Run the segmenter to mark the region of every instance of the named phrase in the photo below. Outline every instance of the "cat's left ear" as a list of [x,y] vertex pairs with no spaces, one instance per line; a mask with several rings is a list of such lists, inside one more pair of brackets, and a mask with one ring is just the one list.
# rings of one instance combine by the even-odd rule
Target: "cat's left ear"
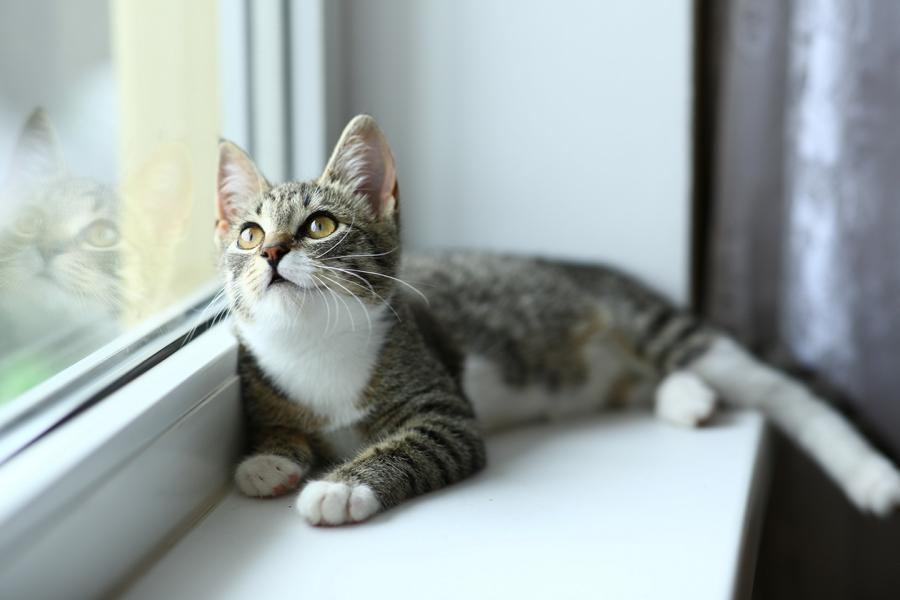
[[12,162],[10,175],[13,182],[39,184],[65,173],[66,168],[60,144],[55,130],[46,112],[40,108],[36,108],[30,115],[22,129],[13,152]]
[[374,119],[368,115],[358,115],[346,126],[320,179],[322,183],[339,182],[349,186],[366,197],[379,217],[392,216],[396,208],[397,197],[397,178],[394,158],[386,139]]
[[216,234],[220,237],[225,234],[240,216],[245,213],[252,202],[258,202],[264,194],[271,189],[271,185],[257,168],[246,152],[230,141],[222,140],[219,145],[219,157],[217,173],[217,217]]

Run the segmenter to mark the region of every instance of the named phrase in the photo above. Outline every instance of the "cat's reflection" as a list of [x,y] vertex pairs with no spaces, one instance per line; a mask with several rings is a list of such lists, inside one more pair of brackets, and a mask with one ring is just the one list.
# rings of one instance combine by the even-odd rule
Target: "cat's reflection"
[[[30,115],[18,138],[6,180],[0,187],[0,358],[0,401],[74,362],[119,334],[126,312],[131,320],[144,312],[166,287],[169,263],[182,235],[190,204],[190,171],[185,152],[168,146],[160,149],[117,190],[103,183],[71,173],[48,115],[39,108]],[[165,217],[168,235],[162,240],[150,238]],[[10,379],[27,379],[10,385]]]
[[119,228],[119,203],[115,191],[102,183],[70,173],[51,123],[43,110],[37,110],[28,118],[16,144],[2,198],[6,217],[0,229],[0,306],[4,343],[0,349],[0,356],[39,346],[84,325],[93,324],[109,334],[115,329],[116,316],[121,308],[121,236]]

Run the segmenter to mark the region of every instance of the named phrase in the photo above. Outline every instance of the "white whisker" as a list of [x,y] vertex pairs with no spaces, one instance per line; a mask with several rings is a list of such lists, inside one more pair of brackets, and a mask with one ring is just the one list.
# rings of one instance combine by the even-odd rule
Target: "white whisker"
[[318,276],[312,275],[313,279],[319,281],[334,297],[342,302],[346,310],[351,323],[351,328],[355,333],[355,320],[348,305],[341,295],[336,292],[319,278],[320,277],[329,281],[336,283],[322,274],[318,274]]
[[368,333],[367,344],[371,341],[371,337],[373,329],[373,325],[369,313],[368,309],[359,297],[337,280],[331,279],[323,274],[319,274],[320,277],[323,277],[339,286],[340,288],[344,290],[359,304],[368,323]]
[[380,273],[356,269],[347,269],[350,271],[384,277],[400,283],[404,285],[419,295],[425,302],[425,303],[430,305],[428,298],[419,290],[411,284],[399,278]]
[[[384,297],[377,293],[371,283],[366,280],[361,276],[346,269],[335,267],[326,266],[321,264],[317,267],[348,274],[359,279],[366,285],[369,292],[390,309],[398,321],[402,321],[399,315],[394,308]],[[362,287],[357,283],[345,280],[348,284],[353,284]]]
[[325,258],[320,260],[328,260],[347,259],[367,257],[374,257],[383,256],[391,253],[399,249],[399,247],[396,247],[388,251],[380,253],[368,254],[358,254],[338,256]]
[[[192,339],[197,329],[203,322],[209,318],[207,314],[210,308],[218,302],[225,294],[225,288],[221,287],[217,292],[199,313],[197,317],[197,322],[189,331],[181,345],[182,347]],[[218,321],[225,317],[221,316],[227,314],[227,310],[221,310],[212,316],[212,321],[210,326],[214,326]]]
[[328,335],[331,322],[331,317],[330,306],[324,293],[320,287],[316,286],[314,289],[319,292],[326,310],[326,324],[322,335]]

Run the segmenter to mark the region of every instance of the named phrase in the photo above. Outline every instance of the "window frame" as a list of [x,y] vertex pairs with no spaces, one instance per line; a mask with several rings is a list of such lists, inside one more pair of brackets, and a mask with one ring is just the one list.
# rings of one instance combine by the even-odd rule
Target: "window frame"
[[0,498],[0,554],[9,558],[0,565],[0,589],[14,597],[98,597],[125,583],[144,563],[192,524],[203,511],[214,504],[230,483],[230,473],[242,447],[239,384],[237,376],[237,343],[227,323],[220,323],[116,390],[101,402],[74,417],[13,457],[0,468],[0,487],[6,491]]
[[224,309],[221,302],[213,302],[220,285],[212,283],[154,318],[125,332],[112,341],[11,401],[0,413],[0,465],[4,464],[79,413],[98,403],[172,354],[198,334],[206,330],[214,320],[219,319]]

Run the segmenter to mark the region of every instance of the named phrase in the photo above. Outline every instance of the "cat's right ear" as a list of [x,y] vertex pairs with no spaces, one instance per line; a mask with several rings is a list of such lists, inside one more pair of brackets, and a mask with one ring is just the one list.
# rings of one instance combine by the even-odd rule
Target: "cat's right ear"
[[223,139],[219,145],[219,154],[217,174],[217,212],[216,235],[218,239],[226,234],[241,214],[247,212],[249,207],[254,201],[258,202],[271,186],[255,165],[250,157],[238,145]]
[[38,107],[32,112],[22,129],[13,152],[10,177],[14,183],[23,184],[41,184],[64,173],[66,168],[60,144],[55,131],[45,111]]
[[371,116],[362,114],[352,119],[345,128],[320,179],[320,182],[340,182],[367,198],[378,217],[386,217],[394,214],[397,201],[397,176],[394,158],[387,141],[376,122]]

